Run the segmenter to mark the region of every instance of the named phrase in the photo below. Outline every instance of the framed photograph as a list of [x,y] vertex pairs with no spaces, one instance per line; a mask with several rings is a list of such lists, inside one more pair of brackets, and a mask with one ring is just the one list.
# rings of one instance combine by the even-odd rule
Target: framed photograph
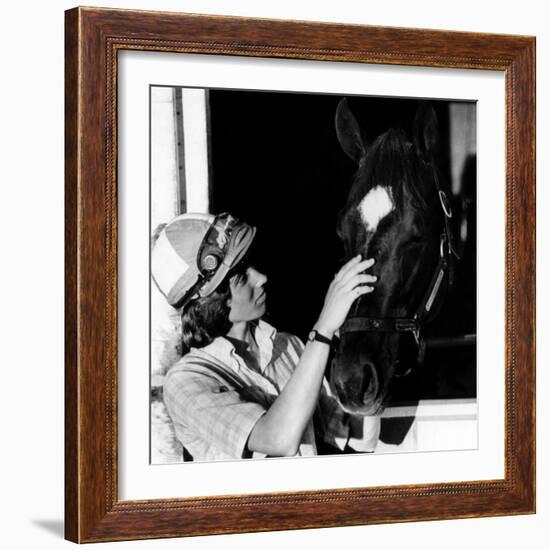
[[66,537],[75,543],[535,513],[535,38],[527,37],[87,8],[66,11]]

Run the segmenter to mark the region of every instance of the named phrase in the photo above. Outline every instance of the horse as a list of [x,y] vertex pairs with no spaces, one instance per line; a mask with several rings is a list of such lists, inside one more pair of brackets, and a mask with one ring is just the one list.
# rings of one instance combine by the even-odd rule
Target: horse
[[428,102],[419,102],[410,139],[403,128],[390,128],[368,144],[360,127],[345,98],[338,105],[335,118],[336,134],[341,147],[357,167],[346,202],[338,217],[337,232],[345,250],[345,259],[361,254],[363,258],[375,258],[376,262],[370,272],[378,277],[374,292],[360,297],[355,301],[340,331],[338,346],[330,368],[331,387],[343,409],[351,414],[365,416],[381,415],[385,407],[392,378],[406,375],[422,363],[424,355],[423,326],[438,314],[452,278],[453,259],[457,257],[452,235],[452,212],[447,192],[442,186],[435,162],[438,138],[437,121],[433,107]]

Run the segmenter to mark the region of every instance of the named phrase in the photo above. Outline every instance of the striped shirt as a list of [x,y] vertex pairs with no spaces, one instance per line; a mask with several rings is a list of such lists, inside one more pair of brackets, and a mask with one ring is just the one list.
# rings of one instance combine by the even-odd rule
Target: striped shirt
[[[164,383],[164,400],[179,440],[195,460],[224,460],[266,456],[259,453],[251,454],[247,448],[248,438],[257,421],[269,408],[278,396],[291,376],[298,363],[304,346],[300,339],[287,333],[278,332],[266,322],[259,320],[256,325],[255,337],[260,353],[258,369],[251,368],[236,351],[232,343],[224,337],[218,337],[210,344],[202,348],[193,348],[168,371]],[[317,455],[316,437],[322,437],[325,442],[343,450],[349,438],[348,416],[340,407],[330,391],[328,384],[324,381],[314,418],[308,423],[298,450],[298,456]]]

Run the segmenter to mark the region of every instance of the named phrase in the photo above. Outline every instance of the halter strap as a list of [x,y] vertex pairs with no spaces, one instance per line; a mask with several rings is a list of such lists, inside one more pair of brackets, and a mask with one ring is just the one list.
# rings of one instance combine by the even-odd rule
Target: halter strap
[[444,231],[446,238],[446,242],[448,250],[448,253],[454,255],[457,259],[461,259],[457,251],[454,242],[453,232],[451,227],[452,211],[447,195],[440,184],[436,169],[434,169],[434,180],[439,199],[444,216]]
[[420,326],[418,319],[414,318],[380,318],[380,319],[364,317],[353,317],[346,320],[338,331],[342,334],[353,332],[375,331],[378,332],[405,332],[418,330]]

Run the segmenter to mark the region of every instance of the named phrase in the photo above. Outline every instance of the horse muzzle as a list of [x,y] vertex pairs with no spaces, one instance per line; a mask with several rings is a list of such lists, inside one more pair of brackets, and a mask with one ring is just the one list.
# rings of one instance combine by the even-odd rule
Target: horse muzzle
[[376,367],[372,362],[367,360],[360,363],[360,368],[353,369],[353,372],[346,372],[337,362],[333,366],[331,377],[331,385],[336,396],[342,408],[347,412],[354,415],[371,416],[379,414],[383,409],[384,396],[380,393],[381,387]]

